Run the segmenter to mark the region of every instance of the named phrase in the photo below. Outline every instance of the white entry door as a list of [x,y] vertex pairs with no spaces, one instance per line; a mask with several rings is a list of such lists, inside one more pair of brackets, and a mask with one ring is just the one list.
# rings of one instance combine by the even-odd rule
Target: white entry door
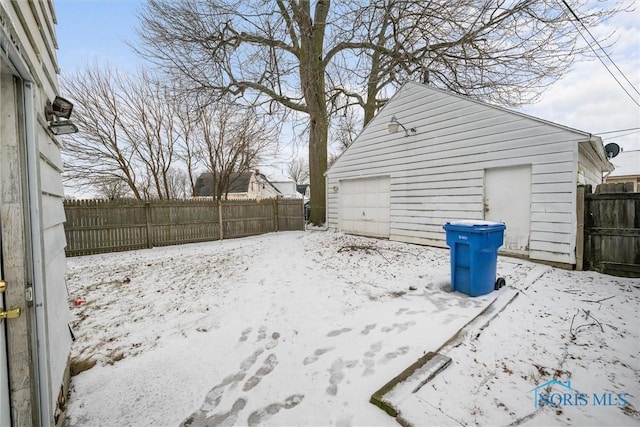
[[517,254],[528,254],[529,250],[530,224],[531,200],[531,165],[522,165],[512,167],[485,169],[484,206],[484,220],[506,223],[503,248],[505,252]]
[[340,181],[339,214],[340,230],[346,233],[385,238],[389,238],[390,204],[390,180],[388,176],[359,179],[345,180]]
[[[6,321],[0,321],[0,427],[11,426],[10,411],[9,387],[8,376],[7,351],[6,342]],[[0,311],[4,311],[4,294],[0,292]],[[3,271],[1,247],[0,250],[0,280],[2,279]]]

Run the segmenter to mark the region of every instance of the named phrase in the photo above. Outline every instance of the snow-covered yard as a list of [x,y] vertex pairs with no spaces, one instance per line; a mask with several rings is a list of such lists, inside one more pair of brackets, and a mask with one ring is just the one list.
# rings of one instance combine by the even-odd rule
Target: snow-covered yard
[[[276,233],[239,239],[68,259],[68,282],[76,339],[72,351],[72,385],[67,414],[67,426],[341,425],[397,425],[396,420],[368,402],[372,393],[428,351],[434,351],[492,303],[506,307],[488,324],[468,327],[460,337],[441,350],[454,360],[450,366],[416,393],[403,393],[401,387],[389,396],[405,421],[413,425],[543,423],[639,424],[640,400],[640,348],[639,323],[640,281],[584,272],[571,272],[500,256],[497,274],[506,278],[507,288],[475,299],[449,291],[449,250],[316,231]],[[535,406],[534,388],[554,378],[564,382],[571,378],[573,387],[583,393],[624,393],[625,406]]]

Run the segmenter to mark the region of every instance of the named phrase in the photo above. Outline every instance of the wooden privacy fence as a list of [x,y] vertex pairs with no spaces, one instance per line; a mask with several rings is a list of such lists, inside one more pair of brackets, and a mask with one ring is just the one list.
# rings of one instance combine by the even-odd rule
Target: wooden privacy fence
[[578,268],[594,270],[609,274],[626,277],[640,277],[640,192],[633,192],[633,183],[599,184],[593,194],[591,186],[578,186],[578,229],[577,258]]
[[242,237],[277,231],[304,230],[303,200],[269,199],[258,201],[253,200],[243,201],[175,201],[159,200],[155,201],[119,200],[112,201],[98,200],[65,201],[64,205],[66,217],[65,232],[67,242],[66,256],[75,256],[129,250]]

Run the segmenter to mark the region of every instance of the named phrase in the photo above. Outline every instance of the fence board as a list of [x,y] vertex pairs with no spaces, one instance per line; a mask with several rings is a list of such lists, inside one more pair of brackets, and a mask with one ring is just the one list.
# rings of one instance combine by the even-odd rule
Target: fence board
[[609,184],[597,186],[595,193],[591,194],[591,188],[587,186],[584,198],[585,208],[584,260],[587,268],[606,273],[629,277],[640,277],[640,193],[634,191],[630,186],[623,184]]
[[188,200],[176,201],[159,200],[146,202],[134,200],[118,200],[114,201],[96,200],[66,201],[64,205],[66,217],[65,232],[67,240],[66,256],[75,256],[138,249],[143,248],[218,240],[222,238],[237,238],[277,231],[304,230],[304,224],[302,200],[281,200],[272,199],[259,201],[254,200],[242,201],[235,200],[218,202],[209,200],[199,201]]

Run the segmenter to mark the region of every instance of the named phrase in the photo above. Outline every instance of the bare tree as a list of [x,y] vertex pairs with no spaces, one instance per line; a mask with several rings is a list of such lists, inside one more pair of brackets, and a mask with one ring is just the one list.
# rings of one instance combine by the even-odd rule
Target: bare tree
[[279,106],[309,115],[309,161],[312,205],[311,222],[318,224],[325,220],[325,182],[323,174],[327,166],[327,136],[332,113],[356,105],[364,108],[364,123],[368,122],[385,100],[386,90],[418,76],[436,86],[481,99],[516,105],[535,99],[543,88],[557,80],[586,51],[577,44],[578,33],[565,3],[579,16],[585,25],[594,25],[614,13],[618,6],[590,5],[589,0],[543,1],[448,0],[434,1],[400,0],[333,2],[329,0],[265,0],[248,3],[237,0],[150,0],[142,14],[140,35],[145,45],[137,50],[147,58],[184,77],[194,89],[220,95],[231,94],[244,97],[275,111]]
[[193,105],[189,96],[179,96],[178,107],[176,111],[176,118],[177,124],[181,137],[176,146],[176,154],[186,168],[186,176],[190,189],[188,194],[191,195],[195,194],[196,174],[202,158],[201,148],[199,143],[196,127],[198,123],[197,119],[200,113]]
[[63,152],[65,163],[65,181],[71,181],[77,185],[95,187],[112,186],[115,181],[122,181],[137,200],[145,198],[139,187],[142,180],[139,173],[134,150],[122,128],[123,118],[121,93],[118,87],[122,82],[120,75],[110,68],[91,67],[72,76],[65,76],[62,80],[64,91],[69,94],[75,105],[74,120],[78,125],[82,132],[65,138]]
[[116,179],[108,180],[105,179],[98,182],[94,186],[97,193],[98,198],[104,198],[110,200],[114,200],[124,198],[130,195],[129,189],[126,185],[124,180],[120,179]]
[[362,128],[362,117],[360,113],[352,108],[347,108],[334,121],[334,125],[332,131],[333,141],[335,141],[338,154],[340,154],[350,146],[355,140]]
[[196,117],[197,141],[198,146],[195,150],[200,153],[202,162],[212,177],[212,195],[218,200],[227,196],[234,174],[246,172],[254,168],[260,161],[265,153],[274,145],[276,128],[270,124],[266,118],[258,114],[255,107],[243,106],[231,101],[219,100],[214,103],[208,103],[197,106],[198,115]]
[[365,125],[371,120],[376,112],[386,101],[389,87],[393,88],[410,79],[419,80],[450,91],[485,101],[508,106],[517,106],[536,101],[546,87],[554,83],[578,60],[592,59],[590,46],[582,44],[577,16],[585,26],[594,26],[616,13],[632,6],[632,2],[602,5],[583,0],[555,1],[517,0],[506,2],[497,2],[490,0],[465,0],[430,2],[399,0],[376,2],[354,14],[353,22],[358,34],[353,40],[364,40],[360,54],[353,56],[354,50],[340,52],[342,58],[333,62],[328,73],[332,78],[330,99],[335,110],[353,105],[363,107]]
[[136,199],[167,199],[191,196],[195,187],[196,171],[205,168],[214,173],[220,191],[227,191],[230,173],[245,171],[257,164],[265,150],[275,142],[274,126],[253,107],[244,106],[227,99],[214,102],[203,97],[191,96],[179,96],[171,81],[162,82],[143,70],[131,75],[95,66],[63,79],[64,89],[75,104],[74,119],[82,131],[67,138],[64,148],[65,179],[81,186],[90,186],[106,197],[117,197],[123,190],[120,181]]
[[190,182],[188,174],[181,170],[173,169],[166,175],[167,183],[168,193],[171,199],[190,199],[193,195],[193,189]]
[[293,158],[287,166],[287,172],[289,177],[297,184],[304,184],[308,179],[309,177],[308,162],[301,158]]
[[178,135],[174,125],[174,99],[171,88],[142,70],[133,75],[119,72],[107,67],[94,66],[63,79],[64,88],[75,103],[75,120],[83,131],[68,138],[64,148],[66,163],[66,177],[82,184],[103,188],[112,187],[115,181],[123,181],[136,199],[158,198],[163,199],[170,198],[169,177],[176,159],[174,149]]
[[145,185],[148,198],[171,199],[170,180],[171,168],[176,159],[175,148],[179,134],[174,125],[176,106],[174,93],[166,82],[161,82],[144,70],[140,70],[135,76],[128,76],[123,81],[126,85],[119,85],[122,112],[120,126],[129,143],[132,147],[147,179]]

